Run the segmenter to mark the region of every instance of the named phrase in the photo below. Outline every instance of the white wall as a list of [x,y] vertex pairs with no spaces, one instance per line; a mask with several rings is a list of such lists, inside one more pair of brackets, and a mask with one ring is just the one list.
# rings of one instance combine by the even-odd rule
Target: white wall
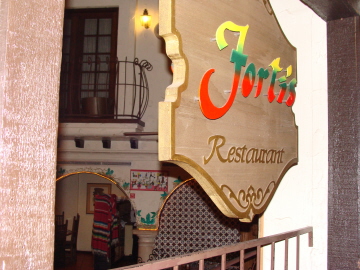
[[[300,269],[327,269],[327,208],[328,172],[327,95],[327,66],[326,43],[326,23],[319,18],[314,12],[298,0],[270,0],[281,27],[291,43],[297,48],[298,66],[298,84],[296,88],[296,101],[293,107],[299,132],[299,163],[286,174],[269,206],[264,214],[263,221],[264,236],[309,226],[314,226],[314,248],[308,248],[307,236],[301,237],[301,255]],[[276,245],[276,269],[283,269],[283,261],[280,256],[283,245]],[[292,254],[289,269],[295,269],[294,252],[294,240],[291,245]],[[264,257],[266,263],[269,264],[269,252]]]
[[[159,0],[138,0],[138,4],[136,13],[136,56],[140,59],[147,59],[153,66],[153,70],[146,73],[149,82],[150,92],[150,100],[148,109],[143,118],[146,124],[145,129],[147,131],[157,131],[158,123],[158,103],[165,100],[165,89],[172,83],[172,74],[170,71],[171,62],[165,52],[165,44],[163,38],[159,38],[157,34],[158,16],[159,8],[158,4]],[[149,29],[142,28],[139,21],[140,16],[145,8],[147,9],[152,18],[152,22]]]

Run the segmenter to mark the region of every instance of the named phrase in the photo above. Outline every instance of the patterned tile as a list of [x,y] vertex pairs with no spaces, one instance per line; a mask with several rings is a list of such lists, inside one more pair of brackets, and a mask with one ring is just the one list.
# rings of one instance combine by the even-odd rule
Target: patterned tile
[[181,255],[197,251],[230,244],[240,242],[240,228],[241,224],[238,219],[226,217],[222,214],[197,182],[193,180],[185,183],[178,187],[171,195],[168,199],[160,214],[158,235],[155,240],[155,251],[162,257]]

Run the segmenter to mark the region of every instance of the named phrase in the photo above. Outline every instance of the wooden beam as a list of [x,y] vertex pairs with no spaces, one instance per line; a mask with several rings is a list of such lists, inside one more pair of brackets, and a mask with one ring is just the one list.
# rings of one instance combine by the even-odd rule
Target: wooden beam
[[358,79],[360,75],[360,36],[360,21],[359,16],[340,20],[334,20],[327,23],[328,84],[328,130],[329,144],[328,151],[329,155],[328,200],[328,269],[356,269],[360,252],[359,225],[360,208],[360,195],[358,191],[360,183],[359,174],[359,163],[360,113],[359,108],[360,100]]
[[299,0],[303,3],[308,6],[321,18],[326,21],[330,21],[349,17],[358,16],[360,12],[360,5],[359,1],[355,0]]

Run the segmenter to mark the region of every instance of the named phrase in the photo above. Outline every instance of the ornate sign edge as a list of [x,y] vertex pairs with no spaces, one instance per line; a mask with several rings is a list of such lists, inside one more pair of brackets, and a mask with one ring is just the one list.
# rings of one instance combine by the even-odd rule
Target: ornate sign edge
[[[288,162],[280,173],[276,183],[271,182],[265,191],[260,189],[256,191],[251,185],[246,191],[242,190],[236,195],[230,190],[227,198],[222,190],[226,189],[226,186],[219,187],[208,173],[195,162],[187,157],[181,155],[175,154],[175,127],[173,124],[175,121],[175,110],[180,105],[181,93],[187,89],[187,60],[182,51],[181,39],[177,31],[174,26],[174,1],[163,0],[159,0],[159,34],[164,38],[166,45],[166,52],[173,64],[173,83],[166,88],[164,101],[159,102],[159,160],[174,163],[188,172],[196,179],[219,209],[228,217],[238,218],[244,222],[249,222],[253,219],[254,215],[263,213],[274,195],[283,177],[290,168],[298,163],[298,149],[296,152],[296,157]],[[239,198],[242,197],[244,202],[248,204],[240,211],[233,206],[230,200],[236,200],[240,206]],[[259,208],[255,208],[251,202],[258,200]],[[297,131],[298,129],[294,116],[294,124]],[[281,31],[282,30],[274,14],[272,13],[276,20]]]

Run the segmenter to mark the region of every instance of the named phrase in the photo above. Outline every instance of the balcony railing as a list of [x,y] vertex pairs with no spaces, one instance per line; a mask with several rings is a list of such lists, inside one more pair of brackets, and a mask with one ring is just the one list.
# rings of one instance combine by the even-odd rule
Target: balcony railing
[[[146,71],[152,71],[152,66],[148,61],[144,60],[140,61],[136,58],[132,61],[110,61],[108,60],[102,61],[98,58],[95,60],[89,59],[81,64],[82,69],[79,76],[70,76],[70,72],[66,73],[62,73],[60,91],[60,122],[140,122],[147,108],[149,100],[149,87],[146,75]],[[67,70],[64,66],[62,70]]]
[[[256,256],[256,262],[260,262],[261,252],[262,247],[270,245],[271,247],[271,262],[270,269],[273,270],[275,266],[275,243],[283,241],[285,242],[284,270],[289,270],[288,256],[289,246],[289,239],[296,237],[296,256],[295,269],[300,270],[300,235],[304,234],[308,234],[309,247],[313,246],[313,227],[305,227],[305,228],[265,237],[257,239],[225,246],[174,257],[149,262],[120,268],[114,268],[117,270],[123,270],[128,269],[139,270],[172,269],[176,270],[183,269],[198,269],[202,270],[206,269],[217,270],[222,270],[237,266],[239,270],[244,270],[244,261],[249,258]],[[221,258],[219,265],[214,267],[207,264],[207,260],[217,257]],[[239,257],[228,261],[226,259],[226,254],[238,252]],[[256,270],[260,270],[260,263],[256,263]],[[290,269],[294,269],[293,265]]]

